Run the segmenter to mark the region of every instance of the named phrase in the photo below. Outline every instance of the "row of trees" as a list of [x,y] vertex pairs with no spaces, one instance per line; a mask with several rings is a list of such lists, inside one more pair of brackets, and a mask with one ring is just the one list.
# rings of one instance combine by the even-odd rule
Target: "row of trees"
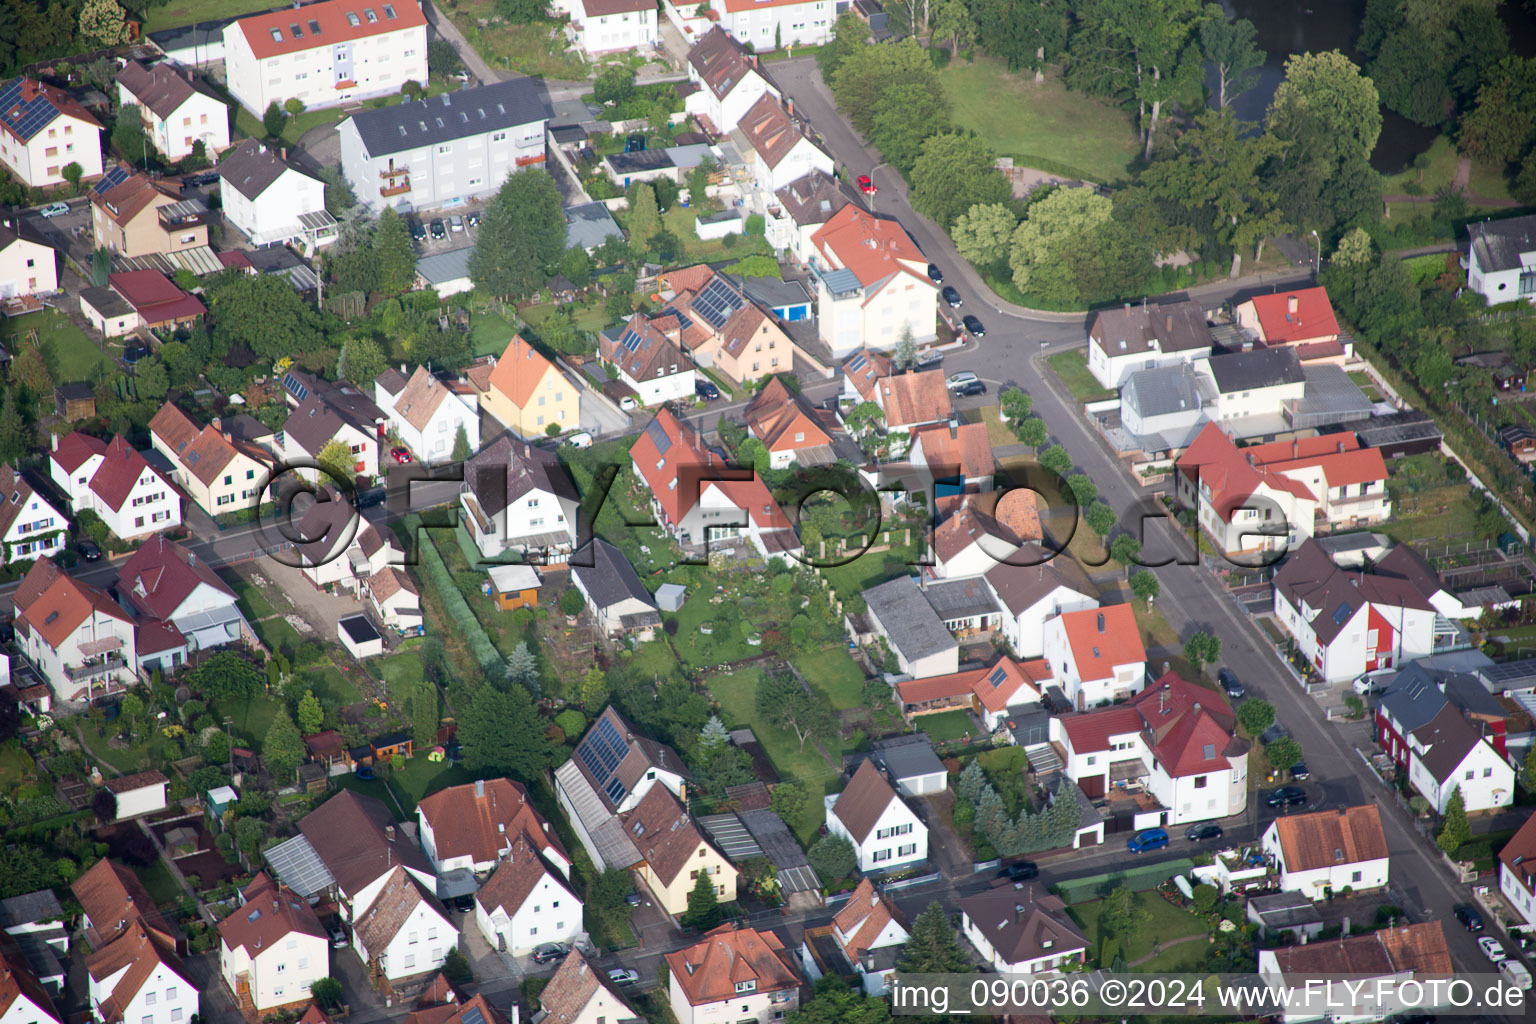
[[957,797],[975,809],[974,825],[1001,856],[1006,857],[1071,845],[1081,821],[1081,810],[1070,792],[1071,783],[1064,782],[1056,797],[1040,813],[1031,812],[1028,807],[1022,807],[1016,816],[1009,815],[1001,797],[988,779],[979,760],[973,760],[959,776],[956,786]]

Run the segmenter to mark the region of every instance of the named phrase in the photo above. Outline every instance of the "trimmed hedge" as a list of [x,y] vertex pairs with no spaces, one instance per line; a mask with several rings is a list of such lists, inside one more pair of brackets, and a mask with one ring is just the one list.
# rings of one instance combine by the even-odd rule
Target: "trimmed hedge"
[[441,556],[426,530],[418,530],[417,535],[420,551],[420,566],[428,582],[436,591],[449,617],[459,628],[478,664],[487,676],[495,677],[504,671],[502,658],[455,584]]
[[1185,858],[1070,880],[1058,884],[1056,888],[1061,899],[1069,905],[1098,899],[1107,891],[1123,884],[1133,891],[1145,891],[1154,889],[1168,879],[1187,873],[1195,867],[1193,861]]

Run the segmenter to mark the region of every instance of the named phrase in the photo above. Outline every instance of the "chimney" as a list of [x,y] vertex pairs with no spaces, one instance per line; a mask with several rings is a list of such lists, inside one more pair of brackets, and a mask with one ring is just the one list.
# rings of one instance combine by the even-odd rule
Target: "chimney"
[[787,112],[790,116],[794,116],[794,106],[793,99],[789,97],[786,97],[786,106]]
[[287,150],[286,147],[281,147],[279,150],[279,155],[282,160],[286,161]]
[[1297,295],[1293,294],[1288,296],[1287,303],[1287,312],[1289,316],[1294,316],[1298,313],[1299,305],[1299,299]]
[[53,451],[57,451],[59,446],[59,435],[55,433],[51,435],[51,448]]
[[1165,315],[1165,330],[1171,333],[1173,326],[1173,317],[1171,313]]
[[1345,450],[1345,443],[1341,440],[1337,445],[1337,449],[1338,453],[1343,453]]
[[197,555],[189,550],[188,555],[188,565],[195,568],[197,564]]
[[1105,616],[1101,611],[1097,616],[1097,630],[1099,634],[1103,634],[1105,632],[1106,624]]
[[384,829],[385,835],[387,840],[392,843],[395,841],[395,836],[396,830],[394,825],[386,825]]
[[485,797],[485,785],[484,780],[476,780],[475,785],[475,795],[477,799]]

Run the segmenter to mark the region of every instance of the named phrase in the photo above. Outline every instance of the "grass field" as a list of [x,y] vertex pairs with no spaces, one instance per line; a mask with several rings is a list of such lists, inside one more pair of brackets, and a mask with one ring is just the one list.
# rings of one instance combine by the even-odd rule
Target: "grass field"
[[15,354],[30,331],[37,329],[39,344],[44,360],[56,382],[91,381],[96,370],[108,375],[116,372],[116,363],[64,314],[53,309],[0,322],[0,336],[8,350]]
[[[1154,892],[1136,892],[1133,898],[1134,909],[1144,915],[1144,923],[1138,925],[1129,937],[1122,939],[1122,955],[1129,964],[1153,953],[1158,944],[1189,936],[1206,934],[1209,930],[1207,924],[1193,914],[1171,905]],[[1205,943],[1187,942],[1169,948],[1155,959],[1138,969],[1144,971],[1175,971],[1191,969],[1200,963],[1206,950]],[[1103,937],[1098,926],[1104,905],[1102,899],[1070,905],[1068,912],[1076,921],[1090,941],[1090,949],[1100,949]]]
[[298,644],[301,638],[297,630],[283,618],[270,618],[266,620],[254,623],[253,628],[262,642],[271,650],[278,650],[284,647],[292,647]]
[[1128,114],[1093,97],[1068,91],[1054,68],[1037,84],[1031,72],[1011,73],[997,60],[978,58],[974,63],[952,62],[938,73],[959,126],[975,131],[1002,156],[1012,156],[1019,165],[1108,183],[1124,177],[1139,146]]
[[257,586],[242,578],[237,578],[233,587],[237,595],[237,607],[252,622],[275,614],[275,609]]
[[560,79],[580,79],[588,77],[588,68],[577,56],[565,50],[566,42],[556,22],[540,20],[527,24],[496,23],[480,27],[482,23],[498,17],[494,0],[458,0],[447,12],[469,42],[488,64],[522,73]]
[[423,669],[419,653],[412,651],[406,651],[371,663],[374,669],[385,681],[389,700],[394,704],[400,704],[406,701],[423,676]]
[[826,695],[834,708],[844,710],[863,706],[864,674],[841,645],[806,654],[792,655],[789,660],[811,685]]
[[325,706],[342,706],[355,703],[362,699],[361,694],[355,684],[334,664],[327,663],[304,671],[301,676],[305,684]]
[[165,29],[235,17],[250,13],[267,11],[285,5],[269,0],[172,0],[161,6],[151,6],[143,18],[143,33],[157,32]]
[[19,784],[24,777],[35,770],[35,762],[22,746],[19,740],[13,738],[0,747],[0,789],[8,789]]
[[1083,403],[1103,400],[1115,397],[1115,392],[1103,388],[1088,368],[1085,349],[1055,353],[1047,359],[1050,366],[1077,401]]
[[976,735],[978,727],[969,712],[962,710],[955,710],[935,714],[925,715],[918,719],[915,724],[917,731],[927,733],[934,741],[945,741],[959,739],[969,734]]
[[384,798],[383,788],[388,788],[405,819],[413,819],[417,803],[426,796],[441,789],[474,781],[469,772],[457,765],[430,761],[424,753],[405,761],[405,768],[398,771],[385,768],[378,769],[378,777],[372,780],[363,780],[352,774],[337,777],[334,781],[337,785],[376,798]]
[[170,870],[163,860],[157,859],[147,866],[134,870],[144,885],[151,898],[157,906],[166,906],[176,901],[182,892]]

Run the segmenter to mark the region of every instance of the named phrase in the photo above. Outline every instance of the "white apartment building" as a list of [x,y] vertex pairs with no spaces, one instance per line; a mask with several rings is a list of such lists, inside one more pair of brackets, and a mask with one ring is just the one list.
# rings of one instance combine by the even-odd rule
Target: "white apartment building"
[[242,105],[260,117],[271,103],[297,99],[310,109],[348,104],[373,97],[398,94],[404,82],[414,81],[425,86],[428,80],[426,18],[415,0],[325,0],[319,3],[254,15],[231,23],[224,30],[225,67],[228,90]]
[[751,44],[756,52],[769,52],[784,47],[822,45],[832,38],[832,28],[837,16],[833,0],[711,0],[711,8],[718,16],[718,23],[738,41]]
[[57,253],[53,248],[36,239],[29,227],[25,227],[21,221],[8,219],[0,222],[0,301],[21,297],[50,294],[58,290]]
[[864,347],[891,351],[905,331],[920,343],[936,337],[939,288],[927,275],[928,259],[895,220],[879,218],[852,204],[843,207],[814,234],[810,265],[817,284],[817,313],[820,338],[829,346],[835,358],[842,359]]

